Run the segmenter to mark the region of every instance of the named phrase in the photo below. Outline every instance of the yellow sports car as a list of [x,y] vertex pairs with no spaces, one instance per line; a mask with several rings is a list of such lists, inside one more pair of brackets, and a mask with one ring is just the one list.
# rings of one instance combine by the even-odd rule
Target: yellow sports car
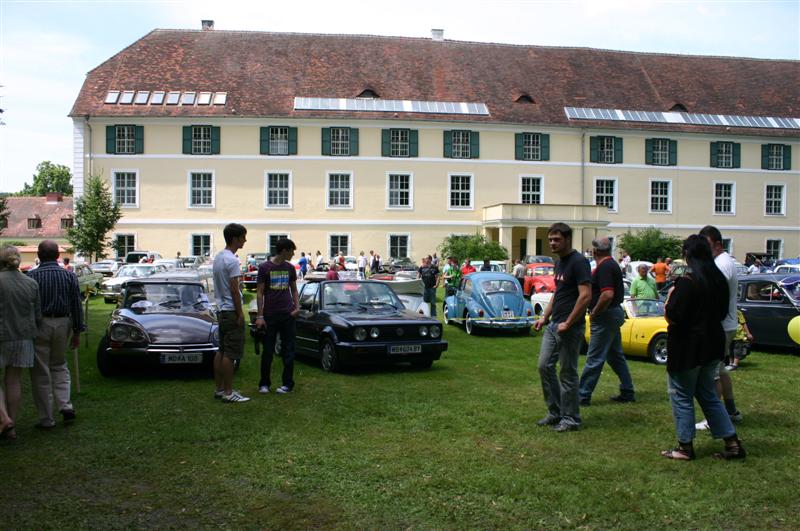
[[[646,299],[627,299],[621,304],[626,318],[621,328],[621,339],[623,352],[628,356],[647,357],[656,364],[663,365],[667,364],[667,322],[664,316],[664,303],[658,300]],[[590,334],[589,319],[587,315],[585,339],[588,345]]]

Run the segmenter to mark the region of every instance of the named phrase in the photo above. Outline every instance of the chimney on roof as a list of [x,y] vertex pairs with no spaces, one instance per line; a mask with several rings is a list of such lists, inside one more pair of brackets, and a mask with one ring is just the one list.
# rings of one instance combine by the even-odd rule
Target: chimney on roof
[[206,30],[209,31],[214,30],[214,21],[212,20],[202,20],[201,23],[202,30]]
[[444,30],[442,29],[432,29],[431,32],[431,37],[433,41],[440,41],[438,42],[444,41]]
[[51,204],[60,203],[58,202],[63,202],[63,193],[57,192],[48,192],[46,195],[46,203]]

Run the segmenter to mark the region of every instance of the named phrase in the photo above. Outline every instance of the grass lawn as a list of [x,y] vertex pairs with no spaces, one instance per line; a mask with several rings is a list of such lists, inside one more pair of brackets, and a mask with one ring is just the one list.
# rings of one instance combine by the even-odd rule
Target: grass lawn
[[[78,418],[74,425],[44,433],[32,428],[37,420],[25,374],[24,402],[16,442],[1,441],[0,529],[233,528],[350,528],[387,529],[562,528],[608,529],[762,528],[797,529],[800,525],[798,491],[800,433],[797,383],[800,379],[800,357],[787,354],[754,353],[733,376],[739,407],[745,417],[738,430],[749,453],[745,462],[719,462],[710,456],[723,445],[704,433],[697,434],[695,462],[671,462],[658,455],[675,442],[664,368],[634,359],[630,363],[639,400],[634,404],[613,404],[607,399],[616,392],[616,377],[606,369],[589,408],[583,408],[584,430],[561,434],[533,425],[545,412],[536,366],[539,337],[499,336],[469,337],[458,327],[445,327],[449,349],[430,371],[391,366],[330,375],[308,360],[296,363],[296,390],[291,395],[257,395],[258,362],[250,344],[235,385],[254,400],[243,404],[224,404],[212,399],[213,381],[202,377],[139,377],[104,379],[95,368],[95,349],[111,308],[96,297],[92,302],[89,343],[80,350],[82,393],[74,396]],[[272,380],[279,379],[280,360],[275,361]]]

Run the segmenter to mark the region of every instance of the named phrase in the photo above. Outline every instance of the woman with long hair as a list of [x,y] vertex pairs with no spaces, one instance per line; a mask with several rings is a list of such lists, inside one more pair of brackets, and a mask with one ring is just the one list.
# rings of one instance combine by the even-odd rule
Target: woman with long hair
[[743,459],[746,454],[728,414],[724,406],[717,396],[714,378],[715,370],[724,355],[725,337],[721,322],[728,312],[728,287],[725,278],[714,262],[707,239],[697,235],[691,235],[683,242],[683,256],[690,268],[684,277],[678,278],[668,297],[666,305],[666,318],[668,322],[668,388],[678,439],[678,447],[661,452],[664,457],[677,460],[694,460],[695,415],[694,404],[695,398],[705,415],[714,438],[722,438],[725,442],[724,450],[714,456],[726,459]]
[[23,368],[31,368],[34,363],[34,342],[41,319],[41,311],[38,285],[35,281],[19,271],[20,257],[18,250],[12,246],[4,246],[0,251],[0,369],[5,372],[3,384],[0,388],[0,438],[16,439],[15,424],[21,400],[21,373]]

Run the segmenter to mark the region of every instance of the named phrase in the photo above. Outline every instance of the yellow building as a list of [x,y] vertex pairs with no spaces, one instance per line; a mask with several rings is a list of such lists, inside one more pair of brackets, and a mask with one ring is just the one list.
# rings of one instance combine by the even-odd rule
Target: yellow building
[[213,253],[223,248],[222,227],[233,220],[249,228],[246,253],[264,251],[281,236],[290,236],[303,251],[328,255],[373,250],[384,257],[409,256],[415,259],[434,252],[446,235],[481,233],[505,246],[513,257],[546,251],[546,226],[564,220],[575,229],[574,246],[584,250],[598,233],[616,237],[628,230],[654,226],[683,237],[710,223],[720,228],[733,255],[743,261],[745,251],[767,251],[778,257],[800,256],[800,170],[790,154],[797,154],[800,134],[800,62],[646,54],[589,49],[502,45],[446,41],[435,31],[432,39],[215,31],[212,24],[204,31],[155,30],[91,71],[71,112],[74,123],[76,195],[91,173],[107,179],[124,212],[115,234],[123,252],[134,248],[157,251],[164,255]]

